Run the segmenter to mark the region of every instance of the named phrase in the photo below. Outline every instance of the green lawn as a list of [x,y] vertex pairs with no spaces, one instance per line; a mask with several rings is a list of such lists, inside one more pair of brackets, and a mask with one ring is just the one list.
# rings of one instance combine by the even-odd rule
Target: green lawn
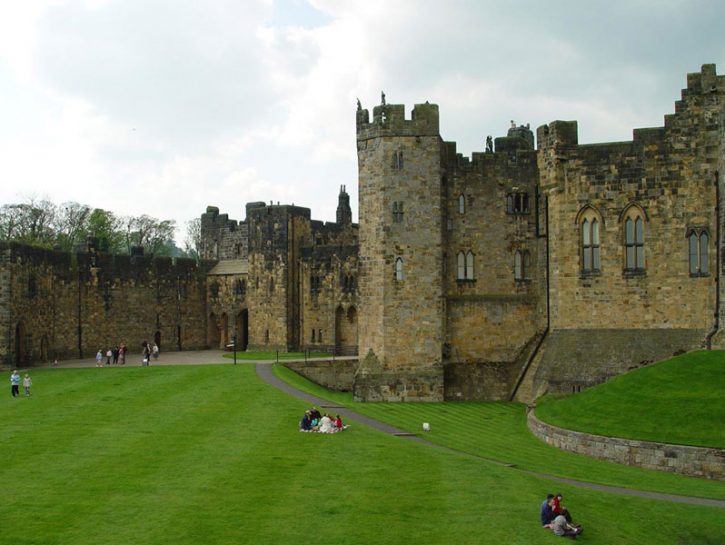
[[725,538],[725,518],[721,509],[681,505],[565,487],[503,466],[419,445],[356,425],[345,432],[329,436],[298,433],[297,422],[306,405],[260,382],[251,366],[212,365],[33,370],[34,397],[13,399],[7,391],[0,399],[2,462],[0,469],[1,522],[0,544],[136,545],[237,544],[476,544],[554,544],[563,542],[538,526],[538,506],[545,493],[561,489],[571,510],[587,529],[580,541],[592,544],[720,544]]
[[421,433],[422,422],[430,422],[432,431],[423,435],[432,442],[491,459],[513,464],[523,469],[611,485],[684,495],[725,499],[725,484],[720,482],[637,468],[594,459],[568,452],[549,446],[532,435],[526,425],[525,406],[519,403],[495,402],[401,403],[353,403],[351,394],[330,391],[307,380],[281,365],[275,365],[276,375],[298,388],[410,432]]
[[[304,352],[282,352],[278,353],[274,351],[249,351],[243,352],[237,351],[236,356],[237,360],[276,360],[278,356],[280,360],[299,359],[304,359],[305,356]],[[312,352],[308,354],[308,358],[319,358],[332,357],[332,355],[328,352]],[[233,359],[234,355],[233,352],[228,352],[223,354],[223,357]]]
[[536,415],[542,420],[561,427],[603,435],[709,447],[725,448],[725,351],[701,351],[683,355],[660,363],[633,371],[575,395],[562,398],[547,396],[537,404]]

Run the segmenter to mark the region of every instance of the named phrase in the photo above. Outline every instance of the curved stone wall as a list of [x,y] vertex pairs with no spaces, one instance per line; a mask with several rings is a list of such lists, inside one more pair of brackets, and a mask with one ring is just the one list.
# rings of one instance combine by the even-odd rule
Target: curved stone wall
[[527,415],[527,424],[532,433],[538,438],[555,447],[596,458],[639,467],[725,481],[725,449],[686,446],[602,436],[560,428],[543,422],[536,418],[533,409]]

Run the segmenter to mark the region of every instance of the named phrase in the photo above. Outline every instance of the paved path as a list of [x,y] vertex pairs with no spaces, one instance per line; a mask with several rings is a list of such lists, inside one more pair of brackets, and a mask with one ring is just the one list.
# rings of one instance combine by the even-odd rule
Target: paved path
[[[151,365],[198,365],[221,364],[231,364],[234,360],[223,357],[224,354],[230,354],[230,352],[210,349],[208,350],[162,352],[157,360],[151,359]],[[59,362],[59,368],[79,368],[96,367],[95,352],[86,358],[81,359],[63,360]],[[138,353],[128,353],[126,360],[126,366],[141,366],[142,355],[139,349]],[[238,359],[237,364],[276,363],[270,360],[244,360]],[[308,358],[307,361],[328,361],[332,357]],[[31,369],[53,367],[50,363],[34,365]],[[358,359],[356,355],[351,357],[335,357],[336,360]],[[306,361],[302,358],[298,360],[292,359],[284,359],[283,362]],[[103,361],[103,367],[107,367],[105,363],[106,359],[104,355]],[[109,367],[118,367],[111,364]]]
[[376,420],[297,389],[275,376],[272,369],[272,362],[257,362],[256,367],[257,374],[262,380],[288,394],[303,400],[312,405],[327,409],[331,412],[342,415],[346,419],[364,424],[385,433],[395,435],[408,440],[434,448],[451,452],[468,457],[511,468],[533,476],[543,478],[572,486],[590,489],[599,491],[679,503],[725,508],[725,501],[721,500],[675,495],[606,485],[561,477],[539,472],[517,468],[515,465],[436,444],[418,436]]

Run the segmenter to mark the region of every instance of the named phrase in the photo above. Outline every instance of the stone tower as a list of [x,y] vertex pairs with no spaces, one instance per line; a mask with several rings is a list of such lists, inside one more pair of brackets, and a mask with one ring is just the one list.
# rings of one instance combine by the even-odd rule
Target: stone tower
[[439,133],[438,106],[426,103],[414,106],[410,120],[405,120],[404,105],[379,105],[374,108],[372,123],[368,111],[360,108],[357,114],[357,136],[359,180],[360,242],[360,304],[358,348],[361,360],[355,379],[354,396],[360,400],[417,400],[434,401],[443,399],[443,379],[442,354],[444,331],[443,256],[443,220],[442,143]]
[[348,224],[352,224],[352,213],[350,205],[350,199],[348,194],[346,191],[346,186],[342,184],[338,199],[338,206],[336,212],[336,223],[339,225]]

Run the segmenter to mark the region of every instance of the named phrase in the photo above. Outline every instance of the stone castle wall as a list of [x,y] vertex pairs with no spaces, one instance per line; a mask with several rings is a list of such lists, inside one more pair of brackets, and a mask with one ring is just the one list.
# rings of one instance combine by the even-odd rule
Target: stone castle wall
[[131,354],[141,353],[141,341],[158,342],[161,349],[198,349],[206,346],[205,293],[205,276],[210,267],[209,263],[197,264],[192,260],[104,255],[95,253],[73,255],[12,244],[0,244],[0,275],[9,281],[2,286],[3,310],[1,316],[4,335],[0,356],[7,365],[30,365],[64,358],[93,357],[98,349],[105,349],[125,341]]
[[550,425],[536,418],[532,410],[527,415],[527,425],[534,435],[548,444],[562,449],[596,458],[639,467],[711,479],[725,480],[725,449],[686,446],[602,436],[569,430]]

